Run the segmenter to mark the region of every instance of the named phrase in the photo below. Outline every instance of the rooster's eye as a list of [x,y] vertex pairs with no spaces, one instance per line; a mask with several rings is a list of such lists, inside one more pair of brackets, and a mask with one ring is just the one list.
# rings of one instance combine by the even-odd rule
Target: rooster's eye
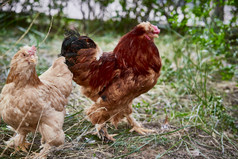
[[26,56],[26,54],[24,53],[21,54],[24,56]]

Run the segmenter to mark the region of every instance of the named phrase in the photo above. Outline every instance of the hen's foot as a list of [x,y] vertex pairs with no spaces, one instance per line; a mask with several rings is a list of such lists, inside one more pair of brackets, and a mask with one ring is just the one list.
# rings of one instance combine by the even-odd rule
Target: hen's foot
[[142,135],[146,135],[147,133],[151,133],[155,132],[155,130],[143,128],[141,127],[134,126],[130,131],[131,132],[135,131],[140,134]]
[[30,158],[35,159],[47,159],[47,155],[43,155],[40,153],[33,152],[31,156],[30,157]]
[[6,147],[10,147],[16,150],[15,151],[14,153],[20,151],[21,150],[25,152],[29,152],[27,150],[30,144],[31,146],[31,143],[26,142],[20,143],[22,144],[16,143],[15,142],[17,141],[11,140],[10,141],[6,141],[5,144],[8,146]]
[[44,148],[39,152],[41,153],[34,153],[34,154],[33,158],[36,159],[47,159],[47,156],[50,150],[51,146],[50,145],[46,143],[46,144],[40,146]]
[[21,150],[25,152],[29,152],[27,151],[28,147],[32,144],[31,143],[25,142],[21,144],[15,148],[15,151],[20,151]]

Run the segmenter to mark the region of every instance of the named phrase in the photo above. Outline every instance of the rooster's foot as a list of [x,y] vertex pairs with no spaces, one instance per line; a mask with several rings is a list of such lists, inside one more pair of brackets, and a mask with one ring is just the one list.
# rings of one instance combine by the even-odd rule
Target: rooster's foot
[[130,131],[131,132],[135,131],[140,134],[142,135],[146,135],[147,133],[151,133],[155,132],[155,130],[143,128],[141,127],[134,126]]
[[142,127],[141,124],[136,121],[132,115],[128,115],[126,116],[127,120],[133,128],[129,131],[131,132],[136,131],[138,133],[142,135],[146,135],[147,133],[151,133],[156,132],[155,130],[147,129]]
[[105,131],[101,129],[98,133],[98,137],[104,142],[107,143],[116,141],[114,140],[116,139],[112,138],[118,134],[113,134],[109,135],[106,131],[106,134]]
[[116,141],[114,140],[116,139],[112,138],[118,134],[113,134],[109,135],[107,131],[107,129],[104,124],[97,124],[96,127],[97,135],[102,141],[106,143],[112,142]]

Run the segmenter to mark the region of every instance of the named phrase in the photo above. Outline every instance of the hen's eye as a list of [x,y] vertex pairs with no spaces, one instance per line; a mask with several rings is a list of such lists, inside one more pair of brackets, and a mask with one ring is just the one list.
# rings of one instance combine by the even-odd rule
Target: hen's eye
[[24,53],[21,54],[24,56],[26,56],[26,54]]

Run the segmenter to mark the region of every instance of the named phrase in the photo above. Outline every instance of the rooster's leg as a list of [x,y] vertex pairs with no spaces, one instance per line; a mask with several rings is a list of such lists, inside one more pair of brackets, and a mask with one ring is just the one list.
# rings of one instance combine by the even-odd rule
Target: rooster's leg
[[116,134],[109,135],[107,131],[106,124],[105,123],[103,124],[97,124],[95,125],[98,137],[105,142],[107,142],[107,143],[111,141],[115,141],[115,139],[113,138]]
[[150,129],[146,129],[141,126],[141,124],[140,124],[134,119],[135,118],[130,115],[127,115],[126,117],[128,122],[129,122],[132,127],[134,127],[129,131],[131,132],[135,131],[142,135],[144,135],[148,133],[155,132],[155,131]]

